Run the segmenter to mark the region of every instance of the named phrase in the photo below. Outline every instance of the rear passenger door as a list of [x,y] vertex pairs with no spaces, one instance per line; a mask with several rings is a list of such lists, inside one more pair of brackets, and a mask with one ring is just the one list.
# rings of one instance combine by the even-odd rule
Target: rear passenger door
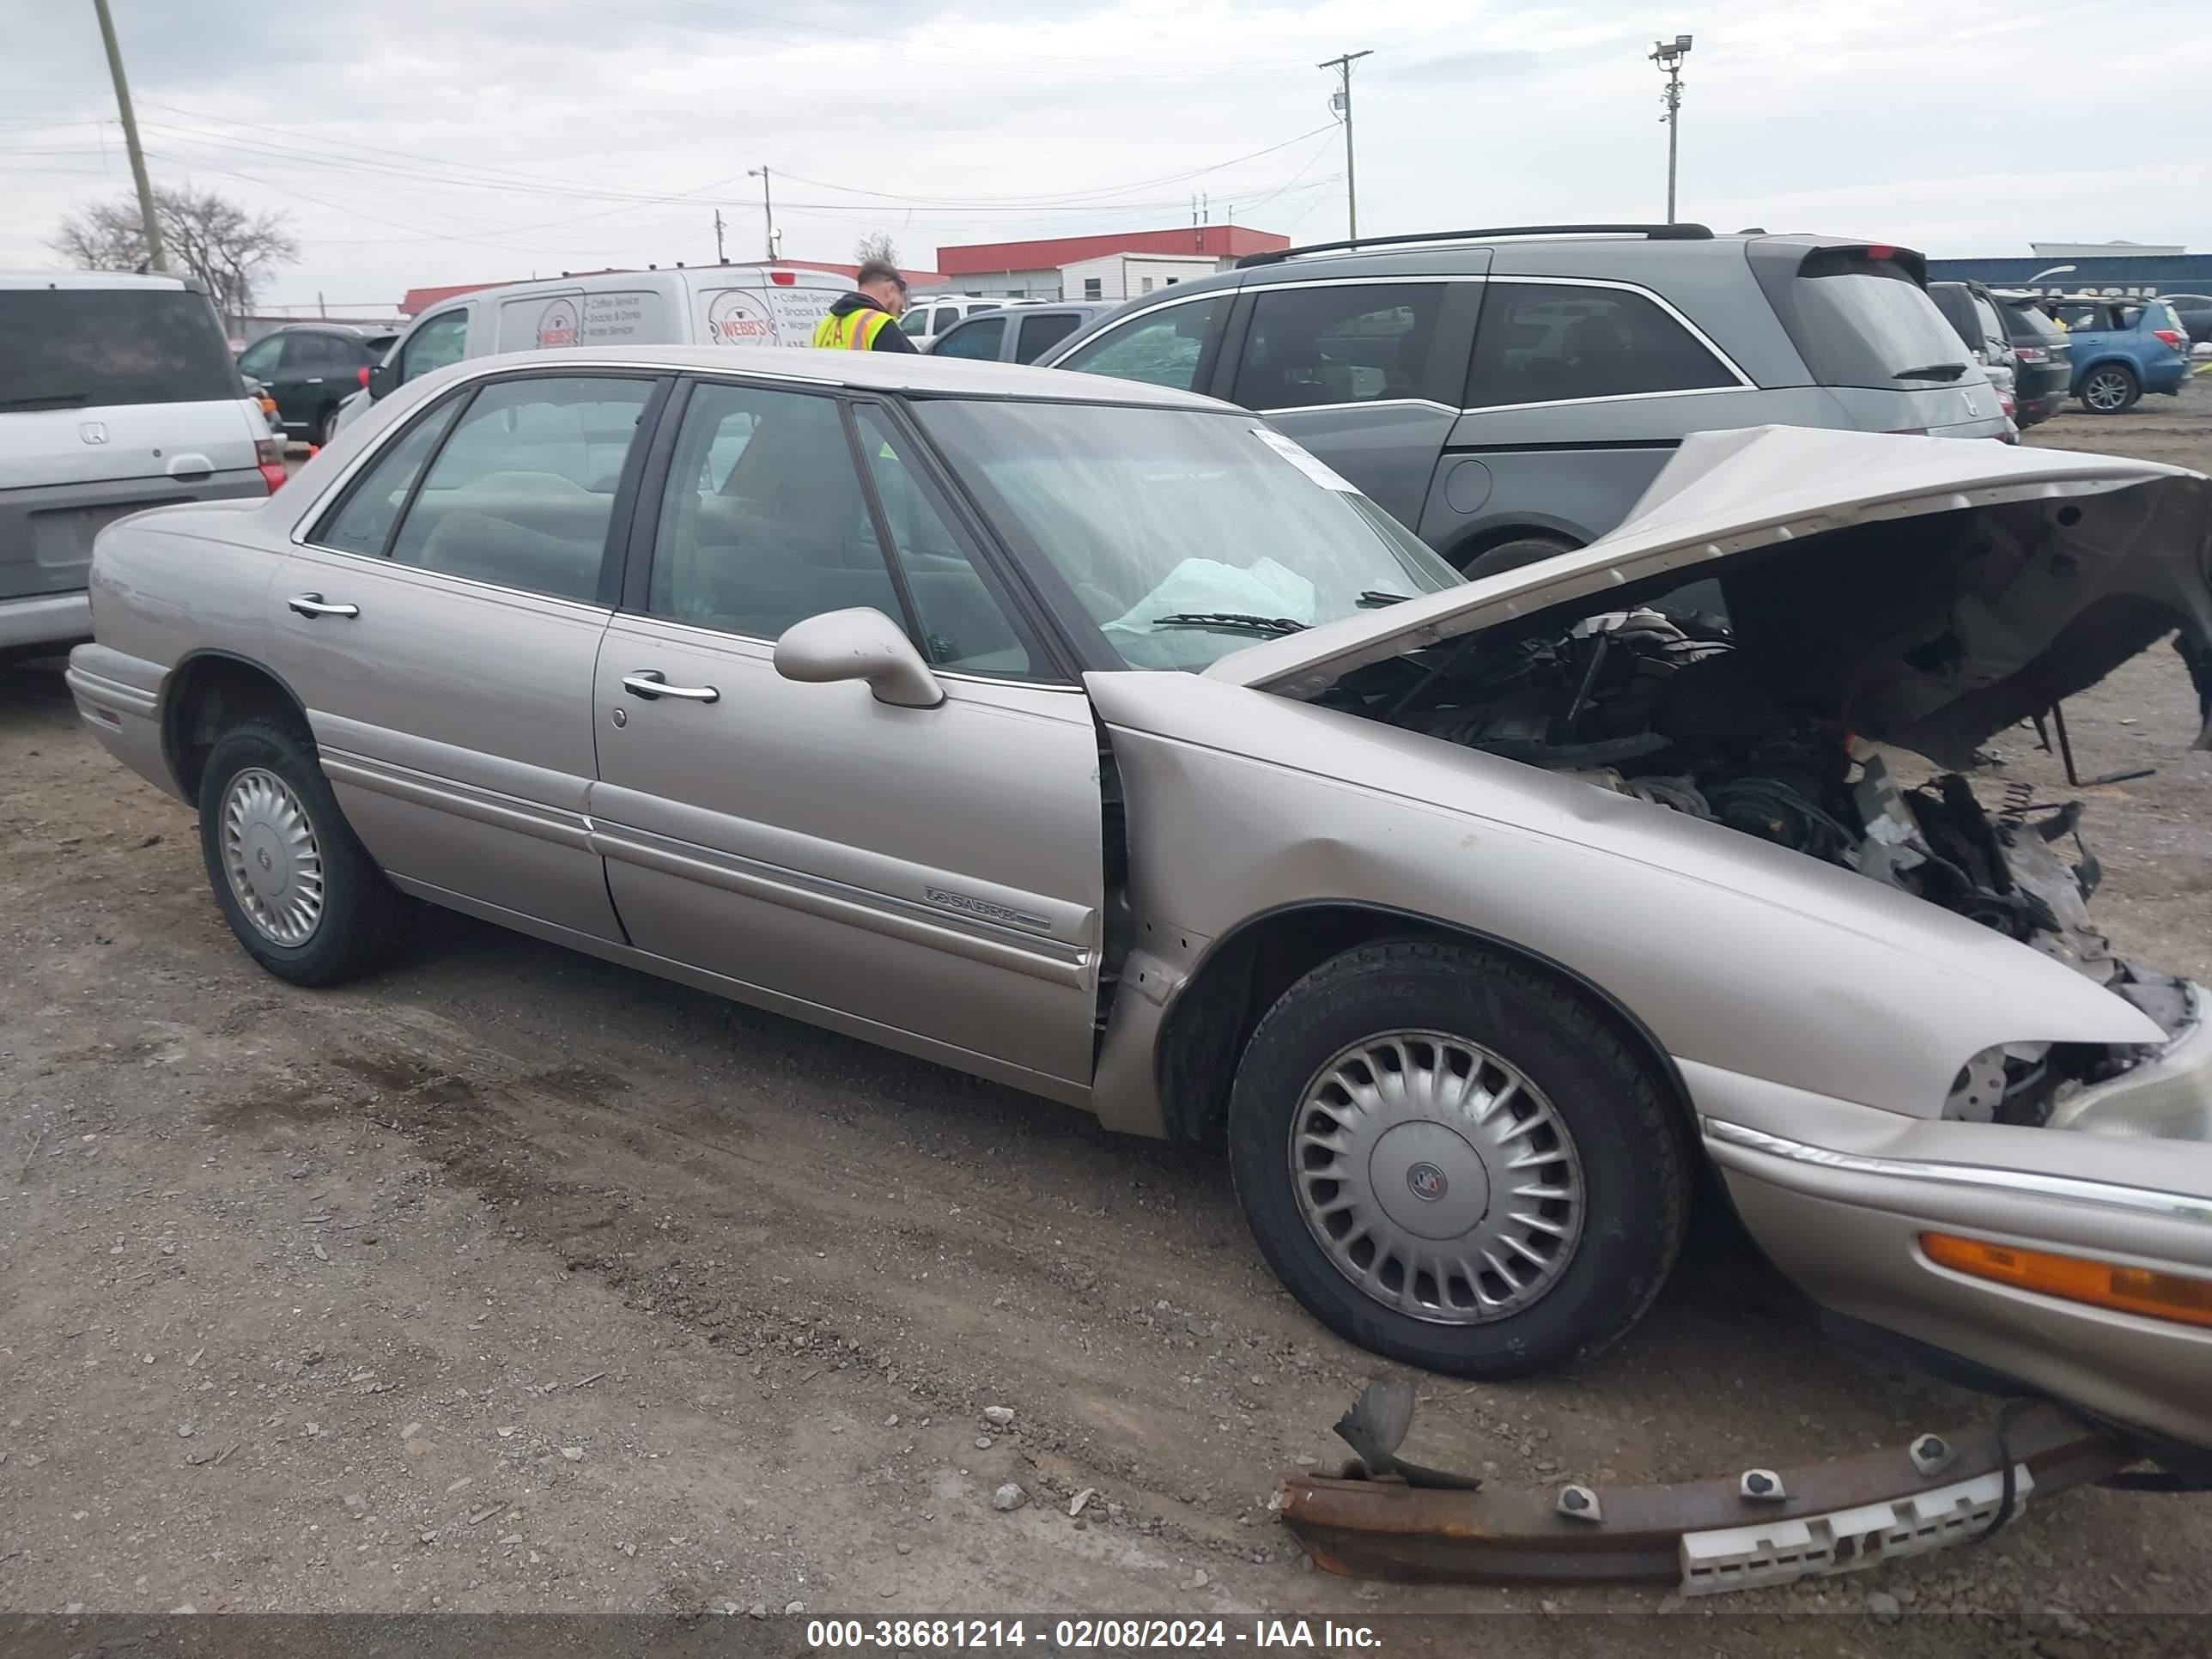
[[1296,283],[1245,291],[1228,330],[1233,361],[1223,363],[1231,398],[1264,415],[1407,526],[1418,524],[1437,459],[1455,421],[1480,293],[1474,281],[1432,279]]
[[592,676],[617,580],[608,552],[634,493],[639,434],[665,391],[664,379],[567,370],[477,381],[437,401],[377,447],[331,506],[304,524],[266,602],[271,662],[305,704],[325,770],[354,828],[381,866],[409,890],[502,921],[526,920],[597,940],[621,938],[584,814],[595,767]]
[[1617,526],[1690,431],[1741,425],[1756,412],[1757,387],[1703,332],[1658,295],[1621,283],[1494,276],[1487,282],[1460,416],[1452,432],[1419,533],[1448,556],[1492,528],[1553,533],[1581,544]]

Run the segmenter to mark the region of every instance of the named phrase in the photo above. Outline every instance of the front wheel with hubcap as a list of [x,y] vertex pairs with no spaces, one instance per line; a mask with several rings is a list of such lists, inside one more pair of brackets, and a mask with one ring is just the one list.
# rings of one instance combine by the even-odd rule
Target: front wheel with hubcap
[[2129,409],[2141,398],[2139,380],[2125,366],[2107,363],[2095,368],[2084,380],[2078,397],[2087,410],[2100,414],[2115,414]]
[[1662,1284],[1680,1245],[1689,1185],[1680,1130],[1646,1065],[1588,1001],[1539,972],[1475,947],[1408,940],[1367,945],[1331,960],[1293,985],[1261,1021],[1241,1059],[1230,1109],[1229,1151],[1240,1203],[1263,1255],[1298,1301],[1339,1334],[1377,1353],[1452,1374],[1497,1379],[1565,1368],[1596,1354],[1633,1325]]
[[382,953],[393,930],[400,900],[344,819],[307,738],[291,724],[263,717],[234,727],[216,741],[202,776],[198,803],[204,859],[218,906],[240,943],[269,971],[298,984],[329,985],[358,975]]

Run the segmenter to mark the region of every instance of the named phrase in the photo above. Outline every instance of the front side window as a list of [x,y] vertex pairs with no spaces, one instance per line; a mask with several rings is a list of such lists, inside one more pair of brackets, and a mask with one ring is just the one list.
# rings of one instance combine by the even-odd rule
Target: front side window
[[274,377],[284,345],[284,336],[272,335],[263,339],[248,349],[237,361],[240,373],[265,381]]
[[896,617],[903,614],[867,506],[837,403],[829,396],[723,384],[702,384],[694,389],[678,434],[657,526],[647,608],[653,616],[771,641],[798,622],[828,611],[866,605]]
[[933,313],[927,308],[909,311],[900,321],[899,325],[908,335],[925,335],[931,332],[931,320]]
[[1306,285],[1263,292],[1255,296],[1251,323],[1236,380],[1234,400],[1253,409],[1265,410],[1346,404],[1417,396],[1425,379],[1428,345],[1445,292],[1443,283]]
[[945,333],[933,346],[933,355],[948,357],[995,360],[999,356],[1006,324],[1004,316],[993,316],[970,321]]
[[486,582],[588,602],[598,598],[615,492],[654,382],[590,376],[562,376],[497,381],[483,386],[470,402],[438,453],[390,548],[394,562]]
[[461,361],[465,354],[468,314],[465,310],[455,310],[431,319],[410,337],[403,349],[399,379],[403,383]]
[[1193,388],[1208,329],[1222,301],[1218,295],[1203,300],[1170,305],[1133,319],[1083,343],[1055,367],[1183,390]]
[[[1709,349],[1650,297],[1632,291],[1583,285],[1492,282],[1482,301],[1467,398],[1468,407],[1491,407],[1735,386],[1738,383]],[[1960,342],[1923,293],[1917,295],[1956,353]]]
[[1200,669],[1229,653],[1264,639],[1457,584],[1458,573],[1308,453],[1249,416],[1125,406],[933,399],[915,405],[919,419],[1011,543],[1054,569],[1117,656],[1130,667]]
[[970,672],[1021,675],[1029,672],[1030,658],[998,598],[954,534],[927,481],[908,459],[908,443],[874,408],[863,407],[855,412],[860,446],[914,608],[923,655],[935,666]]

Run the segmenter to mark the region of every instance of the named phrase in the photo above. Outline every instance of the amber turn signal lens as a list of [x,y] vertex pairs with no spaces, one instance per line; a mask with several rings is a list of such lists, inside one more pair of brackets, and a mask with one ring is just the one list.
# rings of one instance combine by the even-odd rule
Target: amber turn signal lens
[[1966,1274],[2028,1291],[2153,1319],[2212,1328],[2212,1281],[2081,1257],[2022,1249],[1942,1233],[1920,1234],[1920,1246],[1931,1262]]

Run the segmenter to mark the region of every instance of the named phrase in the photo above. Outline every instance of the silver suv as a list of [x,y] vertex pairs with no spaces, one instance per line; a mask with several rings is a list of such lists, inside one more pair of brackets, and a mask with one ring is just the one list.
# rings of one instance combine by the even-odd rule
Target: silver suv
[[1222,396],[1267,416],[1469,574],[1491,574],[1585,544],[1619,524],[1689,432],[1777,424],[2001,439],[2008,428],[1997,395],[1926,293],[1924,260],[1911,249],[1802,235],[1715,234],[1702,225],[1523,228],[1330,244],[1248,257],[1236,270],[1178,286],[1111,313],[1042,363]]
[[152,506],[235,497],[266,498],[285,478],[281,453],[258,404],[247,399],[213,306],[197,283],[177,276],[77,272],[0,275],[0,653],[34,650],[91,635],[87,581],[95,532],[120,516]]

